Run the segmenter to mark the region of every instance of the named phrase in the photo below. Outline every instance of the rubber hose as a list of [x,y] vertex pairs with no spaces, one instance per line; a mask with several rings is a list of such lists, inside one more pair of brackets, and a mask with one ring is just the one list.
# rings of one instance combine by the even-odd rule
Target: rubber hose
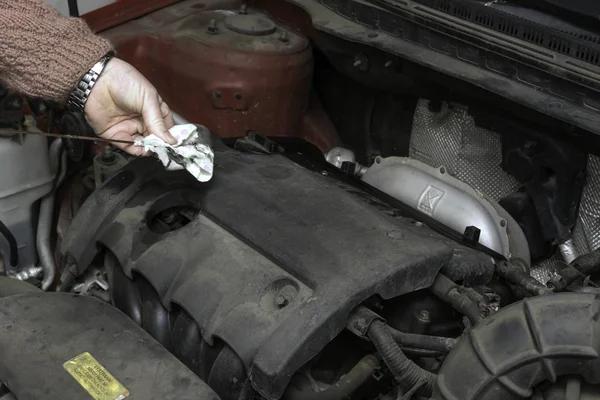
[[434,336],[415,334],[407,333],[396,330],[388,326],[388,328],[393,338],[400,346],[418,349],[432,350],[438,352],[446,353],[450,352],[457,342],[457,339]]
[[563,290],[572,284],[579,280],[582,280],[586,277],[596,272],[600,267],[600,248],[577,258],[569,265],[568,265],[563,269],[557,272],[561,278],[557,281],[550,280],[549,285],[551,285],[558,290]]
[[548,296],[533,297],[513,304],[486,318],[486,322],[475,327],[465,334],[446,359],[439,373],[433,395],[433,400],[485,400],[504,399],[509,400],[530,399],[535,388],[546,382],[555,382],[562,376],[578,376],[590,384],[600,384],[600,302],[594,294],[561,293]]
[[367,335],[371,340],[377,349],[382,359],[386,364],[403,393],[406,393],[418,385],[422,385],[418,393],[427,396],[431,395],[436,376],[433,374],[420,368],[403,353],[395,341],[386,324],[378,320],[371,322]]
[[16,239],[8,227],[0,220],[0,232],[5,238],[9,246],[9,252],[10,250],[9,258],[9,262],[11,267],[17,267],[19,263],[19,258],[18,247]]
[[344,375],[336,382],[323,391],[317,392],[305,390],[299,390],[292,388],[288,389],[284,395],[284,400],[341,400],[352,394],[368,380],[379,367],[379,360],[373,355],[367,355],[360,360],[349,372]]
[[517,260],[509,262],[502,261],[496,264],[496,270],[500,276],[507,280],[508,282],[513,284],[524,290],[532,295],[538,296],[552,293],[552,290],[548,288],[534,278],[523,269],[523,261],[517,259]]
[[56,183],[53,191],[48,194],[41,200],[36,240],[36,243],[39,259],[44,272],[44,276],[42,282],[42,288],[44,291],[48,290],[54,281],[56,273],[56,267],[51,244],[51,236],[54,211],[56,188],[58,188],[64,179],[66,174],[66,152],[63,152],[63,144],[61,139],[56,139],[50,147],[49,156],[52,169],[57,175]]
[[443,301],[448,303],[458,312],[466,316],[473,325],[477,324],[482,318],[481,311],[477,303],[472,300],[468,295],[460,292],[461,287],[442,274],[438,274],[430,289],[434,295],[435,295]]
[[462,332],[464,329],[464,325],[459,321],[446,321],[448,322],[433,323],[428,326],[428,334],[436,336],[442,335],[446,335],[450,332]]
[[402,352],[406,355],[414,357],[425,358],[436,358],[441,357],[447,355],[447,352],[441,352],[432,350],[412,348],[406,347],[401,347]]

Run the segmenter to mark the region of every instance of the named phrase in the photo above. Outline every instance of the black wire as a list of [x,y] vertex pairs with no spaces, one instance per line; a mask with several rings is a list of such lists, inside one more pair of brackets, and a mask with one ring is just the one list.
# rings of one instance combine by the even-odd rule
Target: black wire
[[68,0],[69,15],[72,17],[79,17],[78,0]]
[[6,226],[1,220],[0,223],[0,232],[5,238],[9,245],[10,253],[9,262],[12,267],[16,267],[19,263],[19,258],[17,242],[14,236],[10,230]]

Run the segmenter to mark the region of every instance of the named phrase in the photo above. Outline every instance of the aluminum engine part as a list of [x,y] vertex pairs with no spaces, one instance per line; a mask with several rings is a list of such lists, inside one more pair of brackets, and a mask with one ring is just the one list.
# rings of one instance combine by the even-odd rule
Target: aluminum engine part
[[364,182],[394,197],[461,234],[470,226],[475,226],[481,230],[479,243],[509,259],[515,257],[530,262],[530,256],[525,235],[514,219],[494,201],[463,182],[451,176],[445,167],[435,168],[415,159],[396,157],[377,158],[375,163],[366,171],[362,178]]
[[[43,137],[34,135],[18,135],[4,136],[0,135],[0,197],[0,219],[8,228],[16,238],[19,256],[19,263],[18,268],[10,268],[8,260],[10,249],[7,240],[0,235],[0,252],[4,255],[9,273],[17,273],[22,268],[34,267],[38,258],[36,248],[34,203],[51,191],[54,177],[49,160],[47,140]],[[36,130],[31,126],[28,130]]]
[[440,113],[429,110],[430,101],[421,99],[418,103],[415,112],[410,142],[410,157],[421,161],[433,167],[439,167],[444,166],[451,175],[493,199],[497,201],[518,189],[520,185],[517,180],[502,170],[501,165],[502,160],[500,136],[493,132],[476,126],[474,120],[465,108],[443,102]]
[[[46,290],[50,289],[56,275],[56,267],[52,245],[52,236],[54,216],[55,192],[51,192],[43,197],[40,203],[40,207],[37,230],[36,244],[40,263],[43,269],[42,289]],[[66,175],[67,169],[67,154],[64,148],[62,139],[57,139],[51,145],[49,151],[50,164],[53,172],[58,175],[55,183],[55,190],[61,185]]]
[[559,252],[562,256],[565,262],[565,263],[569,264],[574,261],[577,257],[577,251],[576,251],[574,243],[572,239],[569,239],[564,242],[558,245]]
[[335,147],[325,154],[325,158],[328,163],[334,166],[339,169],[343,170],[347,168],[352,168],[352,171],[347,170],[347,172],[352,172],[353,175],[362,176],[368,168],[364,166],[357,163],[355,153],[351,150],[345,148],[339,147]]

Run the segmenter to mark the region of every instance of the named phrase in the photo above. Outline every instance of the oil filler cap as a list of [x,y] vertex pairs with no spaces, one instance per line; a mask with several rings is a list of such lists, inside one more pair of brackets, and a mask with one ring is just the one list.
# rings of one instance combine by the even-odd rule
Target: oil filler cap
[[253,36],[265,36],[274,33],[276,29],[274,22],[265,17],[257,15],[233,15],[226,18],[224,22],[226,27],[230,30],[238,33]]

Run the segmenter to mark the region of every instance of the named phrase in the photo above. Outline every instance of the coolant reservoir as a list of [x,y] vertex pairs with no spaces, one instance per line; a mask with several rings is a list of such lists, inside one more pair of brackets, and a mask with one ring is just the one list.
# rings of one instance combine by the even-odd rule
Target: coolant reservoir
[[[12,233],[17,242],[20,268],[32,266],[37,263],[37,256],[35,235],[37,223],[37,217],[36,202],[51,191],[54,177],[50,166],[47,139],[41,136],[27,135],[12,135],[8,136],[0,133],[0,219]],[[7,239],[0,234],[0,252],[4,257],[5,263],[9,269],[10,248]],[[31,131],[36,128],[27,128]]]

